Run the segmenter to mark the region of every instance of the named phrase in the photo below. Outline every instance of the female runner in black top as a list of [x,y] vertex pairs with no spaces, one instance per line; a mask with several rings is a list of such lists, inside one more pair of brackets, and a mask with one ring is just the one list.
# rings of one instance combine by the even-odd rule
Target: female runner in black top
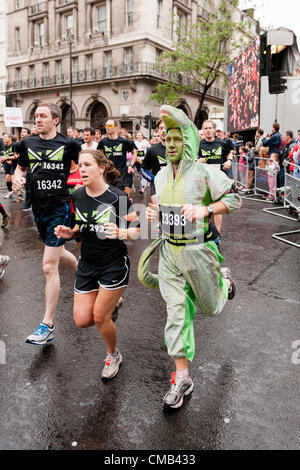
[[122,361],[122,357],[116,346],[116,327],[111,318],[113,312],[128,283],[130,265],[126,246],[123,240],[135,239],[139,238],[139,225],[137,215],[130,208],[130,202],[125,192],[107,183],[112,183],[118,179],[119,173],[111,162],[106,158],[101,150],[85,150],[79,153],[79,167],[83,185],[72,194],[76,225],[73,229],[62,225],[55,227],[55,233],[58,238],[71,239],[79,229],[82,244],[74,290],[74,308],[73,312],[76,325],[81,329],[95,324],[99,331],[107,348],[107,355],[102,373],[102,379],[110,379],[117,374]]

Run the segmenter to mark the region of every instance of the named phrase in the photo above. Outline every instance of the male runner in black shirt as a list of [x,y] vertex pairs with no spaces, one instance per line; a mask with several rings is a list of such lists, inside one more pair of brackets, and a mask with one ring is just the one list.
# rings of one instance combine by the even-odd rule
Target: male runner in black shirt
[[167,160],[165,155],[166,149],[165,143],[166,137],[166,128],[163,120],[161,118],[157,123],[157,127],[159,132],[160,142],[151,146],[148,150],[144,159],[142,166],[141,173],[146,180],[150,182],[151,199],[152,203],[156,204],[155,190],[154,181],[156,175],[160,170],[163,167],[167,165]]
[[[137,150],[134,142],[122,137],[118,137],[118,130],[116,121],[113,119],[108,119],[105,125],[107,136],[101,139],[98,145],[97,149],[102,150],[107,158],[112,161],[117,169],[122,174],[115,185],[115,186],[124,191],[126,184],[126,174],[133,174],[133,168],[136,162],[137,156]],[[127,167],[127,152],[132,152],[132,158],[131,162]]]
[[[210,120],[204,121],[202,129],[204,134],[204,138],[200,141],[198,157],[200,162],[214,166],[225,172],[231,169],[232,161],[233,157],[229,146],[225,141],[215,138],[216,127],[215,123]],[[214,218],[215,225],[219,233],[221,231],[223,215],[215,215]]]
[[60,290],[59,265],[60,260],[68,267],[75,271],[77,267],[77,261],[74,255],[64,248],[64,240],[58,239],[54,233],[54,228],[60,224],[69,226],[72,220],[70,198],[66,185],[72,161],[77,162],[79,153],[81,149],[79,144],[61,134],[56,132],[56,127],[59,123],[61,118],[61,109],[54,104],[41,104],[36,108],[35,117],[38,134],[23,140],[19,146],[19,159],[12,190],[17,191],[25,184],[26,168],[30,168],[30,174],[32,198],[32,209],[39,232],[44,244],[43,269],[46,279],[45,298],[46,306],[43,321],[35,331],[26,339],[27,343],[42,345],[46,344],[54,339],[53,335],[54,327],[53,320]]

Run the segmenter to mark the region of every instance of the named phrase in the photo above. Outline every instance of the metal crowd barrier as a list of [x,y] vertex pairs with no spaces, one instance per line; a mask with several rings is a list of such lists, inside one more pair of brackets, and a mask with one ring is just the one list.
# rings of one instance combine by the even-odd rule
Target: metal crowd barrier
[[277,200],[278,189],[277,185],[278,177],[277,179],[278,171],[276,170],[270,169],[268,163],[270,160],[267,158],[263,158],[257,157],[255,160],[254,179],[253,184],[253,188],[247,188],[251,194],[245,194],[242,198],[256,200],[260,202],[272,203],[273,205]]
[[[285,165],[285,186],[278,190],[283,192],[284,205],[280,207],[276,208],[268,209],[263,209],[264,212],[298,222],[300,221],[300,166],[295,165],[295,169],[299,171],[297,176],[288,173],[287,169],[288,165]],[[288,236],[300,233],[300,229],[290,231],[277,233],[273,233],[273,238],[298,248],[300,248],[300,244],[291,241],[285,236]],[[290,210],[291,209],[298,213],[298,218],[293,217],[281,214],[274,211]]]
[[238,158],[239,157],[235,157],[233,160],[232,165],[232,170],[233,178],[238,185],[243,189],[247,190],[248,188],[248,178],[249,172],[248,174],[249,167],[248,163],[247,158],[245,158],[246,162],[243,164],[239,163]]

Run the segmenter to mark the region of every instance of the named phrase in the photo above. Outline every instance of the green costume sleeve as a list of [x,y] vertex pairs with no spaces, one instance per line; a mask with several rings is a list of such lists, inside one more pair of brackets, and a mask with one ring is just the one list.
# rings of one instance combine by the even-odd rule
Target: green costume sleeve
[[209,203],[218,201],[222,201],[226,206],[228,212],[232,212],[236,210],[241,207],[241,197],[237,193],[231,192],[232,185],[232,181],[226,175],[226,174],[217,169],[201,163],[198,163],[197,166],[203,174],[203,170],[205,174],[205,179],[209,189],[212,199]]

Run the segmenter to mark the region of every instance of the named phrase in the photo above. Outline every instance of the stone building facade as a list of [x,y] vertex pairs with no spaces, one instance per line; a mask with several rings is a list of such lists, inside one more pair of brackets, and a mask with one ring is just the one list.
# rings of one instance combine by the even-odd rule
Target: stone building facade
[[[159,117],[159,107],[148,99],[159,81],[163,79],[155,67],[162,52],[171,48],[175,33],[173,18],[178,22],[189,24],[196,21],[198,16],[206,16],[207,12],[205,0],[85,0],[7,0],[7,18],[10,40],[8,46],[7,71],[8,78],[6,95],[8,106],[22,106],[24,125],[31,127],[33,123],[33,115],[38,103],[51,101],[56,103],[61,107],[63,115],[61,129],[64,133],[68,125],[83,128],[89,125],[103,129],[105,121],[108,116],[115,118],[121,126],[133,132],[145,115],[151,113],[154,118]],[[207,116],[210,112],[210,107],[223,107],[224,91],[221,82],[212,87],[206,101]],[[192,120],[195,116],[198,104],[198,98],[196,94],[182,98],[181,106]]]

